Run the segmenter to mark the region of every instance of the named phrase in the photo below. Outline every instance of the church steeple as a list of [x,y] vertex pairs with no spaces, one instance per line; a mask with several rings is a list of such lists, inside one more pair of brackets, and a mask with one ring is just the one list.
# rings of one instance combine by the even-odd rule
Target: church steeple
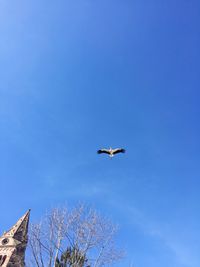
[[24,267],[25,265],[24,260],[26,247],[28,239],[27,236],[30,213],[29,209],[17,222],[12,228],[3,234],[0,238],[0,267]]

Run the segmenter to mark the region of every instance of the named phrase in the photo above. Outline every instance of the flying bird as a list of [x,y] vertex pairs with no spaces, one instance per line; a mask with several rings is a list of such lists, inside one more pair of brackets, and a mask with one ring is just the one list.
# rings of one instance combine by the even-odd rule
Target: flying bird
[[98,150],[97,153],[100,154],[104,153],[110,155],[108,156],[112,157],[116,154],[121,153],[125,153],[125,149],[121,148],[112,149],[111,146],[109,149],[105,149],[105,148]]

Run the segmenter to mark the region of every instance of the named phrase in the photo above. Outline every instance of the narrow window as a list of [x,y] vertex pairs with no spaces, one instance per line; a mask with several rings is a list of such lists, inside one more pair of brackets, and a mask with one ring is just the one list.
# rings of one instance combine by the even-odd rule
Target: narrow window
[[1,254],[0,256],[0,265],[1,267],[4,263],[7,257],[6,255],[2,256]]

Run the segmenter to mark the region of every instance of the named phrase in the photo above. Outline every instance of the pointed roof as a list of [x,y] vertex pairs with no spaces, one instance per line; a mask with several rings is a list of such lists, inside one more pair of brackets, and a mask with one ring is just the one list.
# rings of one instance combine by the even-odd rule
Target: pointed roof
[[27,241],[27,237],[28,227],[30,215],[30,208],[17,222],[11,229],[3,234],[4,237],[11,237],[21,242],[25,242]]

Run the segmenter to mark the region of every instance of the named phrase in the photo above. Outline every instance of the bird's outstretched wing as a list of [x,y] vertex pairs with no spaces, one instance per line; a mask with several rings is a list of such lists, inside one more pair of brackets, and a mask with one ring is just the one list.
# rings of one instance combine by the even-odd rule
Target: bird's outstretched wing
[[110,151],[107,149],[101,149],[96,152],[99,154],[103,153],[110,154]]
[[113,154],[121,153],[125,153],[125,149],[121,148],[117,148],[113,150]]

